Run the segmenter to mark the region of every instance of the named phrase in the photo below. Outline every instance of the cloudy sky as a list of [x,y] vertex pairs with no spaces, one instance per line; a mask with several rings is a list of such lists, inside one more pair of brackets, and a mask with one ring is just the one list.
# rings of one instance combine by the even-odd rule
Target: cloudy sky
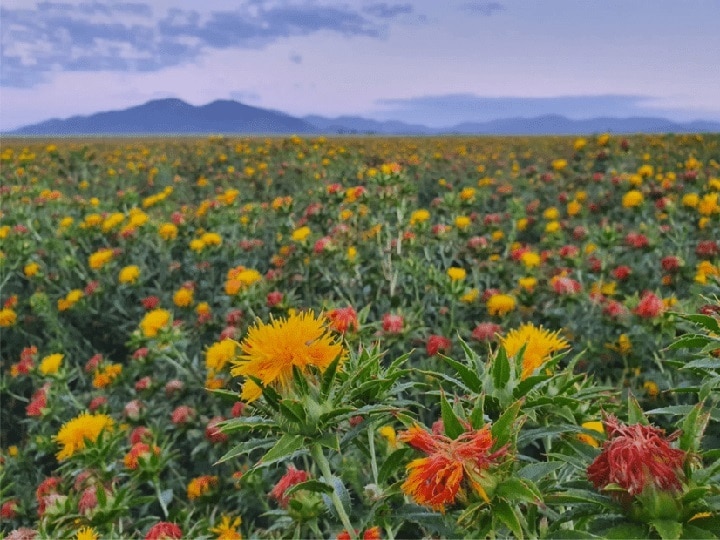
[[720,0],[401,0],[385,2],[374,0],[179,0],[125,1],[61,0],[55,1],[3,0],[0,9],[0,129],[5,130],[47,119],[128,107],[162,97],[176,97],[198,106],[217,99],[232,99],[293,114],[360,115],[440,126],[503,117],[559,113],[575,119],[596,116],[662,116],[677,120],[720,120]]

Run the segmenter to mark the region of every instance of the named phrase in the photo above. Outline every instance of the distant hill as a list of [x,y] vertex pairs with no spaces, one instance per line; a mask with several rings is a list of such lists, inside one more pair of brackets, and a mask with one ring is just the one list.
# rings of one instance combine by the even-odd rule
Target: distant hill
[[532,118],[509,118],[477,123],[469,122],[443,128],[436,128],[390,120],[382,121],[353,116],[330,118],[319,116],[294,117],[281,112],[250,106],[231,100],[220,100],[201,106],[193,106],[179,99],[160,99],[119,111],[100,112],[87,116],[77,116],[66,119],[54,119],[23,127],[8,133],[12,135],[153,135],[190,134],[375,134],[391,135],[473,134],[496,135],[564,135],[601,133],[685,133],[720,132],[720,122],[700,121],[677,123],[661,118],[595,118],[576,121],[559,115],[549,115]]
[[552,134],[585,134],[606,132],[611,133],[687,133],[720,132],[720,122],[697,121],[686,123],[676,123],[666,119],[647,117],[623,118],[596,118],[580,120],[572,120],[559,115],[547,115],[534,118],[517,118],[501,119],[480,123],[463,123],[442,131],[461,134],[491,134],[506,135],[525,134],[529,135]]
[[141,105],[118,111],[102,112],[86,116],[78,116],[62,120],[54,119],[21,128],[11,132],[18,135],[85,135],[108,134],[173,134],[252,133],[259,134],[312,133],[316,131],[314,127],[302,120],[280,112],[245,105],[235,101],[220,100],[201,106],[194,106],[177,99],[162,99],[151,101]]

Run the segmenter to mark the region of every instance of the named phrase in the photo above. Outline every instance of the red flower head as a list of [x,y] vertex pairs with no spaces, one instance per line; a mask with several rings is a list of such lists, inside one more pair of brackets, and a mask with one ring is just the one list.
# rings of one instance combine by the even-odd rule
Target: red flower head
[[268,307],[274,307],[280,303],[283,299],[283,293],[279,291],[272,291],[267,294],[266,302]]
[[357,313],[353,307],[349,306],[347,307],[334,309],[327,314],[327,318],[329,319],[331,329],[341,333],[344,333],[349,330],[353,331],[357,331],[359,325],[357,317]]
[[401,489],[419,504],[429,506],[436,510],[444,511],[446,505],[454,503],[465,481],[484,501],[490,501],[482,482],[488,469],[497,463],[498,459],[506,453],[506,447],[491,453],[493,441],[489,426],[476,430],[467,431],[454,440],[442,435],[428,433],[417,425],[399,435],[400,440],[425,453],[428,457],[417,459],[407,464],[408,476]]
[[85,287],[84,289],[84,293],[86,296],[90,296],[96,292],[100,286],[100,285],[99,281],[95,280],[91,280],[93,281],[88,282]]
[[625,241],[628,246],[636,248],[643,248],[649,246],[649,239],[645,235],[640,233],[631,232],[626,235]]
[[289,497],[285,495],[286,491],[291,487],[299,483],[307,481],[309,478],[309,474],[305,471],[296,469],[292,466],[290,466],[285,474],[274,487],[270,493],[270,497],[274,498],[282,508],[287,508],[289,501]]
[[433,356],[437,354],[442,351],[443,355],[449,352],[451,348],[452,344],[451,340],[443,336],[437,335],[431,335],[428,339],[426,346],[426,351],[429,356]]
[[10,520],[14,519],[17,515],[18,504],[16,499],[11,499],[2,504],[0,508],[0,516],[5,520]]
[[612,272],[614,278],[620,281],[624,281],[629,277],[632,272],[631,268],[625,265],[622,265],[615,268]]
[[38,417],[43,415],[43,409],[47,409],[47,394],[50,387],[50,383],[47,383],[35,392],[32,397],[31,401],[26,408],[26,412],[28,416],[34,416]]
[[681,261],[678,257],[674,256],[665,256],[661,261],[661,266],[664,271],[669,272],[673,272],[678,270],[681,265]]
[[216,416],[211,419],[208,423],[205,430],[205,436],[207,440],[213,443],[222,443],[228,440],[228,436],[222,432],[216,425],[225,419],[221,416]]
[[383,331],[388,334],[397,334],[402,333],[404,326],[404,320],[402,316],[395,314],[387,313],[383,316],[382,323],[383,327]]
[[151,310],[156,308],[160,304],[160,299],[156,296],[149,296],[142,299],[141,302],[143,306],[146,310]]
[[156,456],[160,454],[160,448],[155,445],[149,445],[143,442],[138,442],[133,445],[128,453],[124,457],[124,461],[125,467],[131,470],[136,470],[141,464],[140,460],[148,459],[153,452]]
[[634,311],[634,313],[643,318],[651,319],[658,316],[665,310],[665,306],[660,298],[651,292],[645,292],[642,297],[638,305]]
[[488,322],[483,322],[477,324],[471,335],[472,338],[478,341],[491,341],[495,339],[496,334],[502,332],[502,327],[496,323]]
[[582,285],[577,281],[571,278],[558,276],[552,279],[551,282],[554,290],[557,294],[564,295],[571,295],[579,293],[582,289]]
[[98,367],[101,362],[102,362],[103,358],[102,354],[98,353],[90,358],[86,363],[84,369],[86,373],[91,373],[95,371]]
[[170,522],[160,522],[151,527],[146,535],[144,540],[180,540],[182,537],[182,531],[178,525]]
[[175,408],[171,415],[171,419],[174,424],[183,424],[189,422],[196,414],[194,409],[186,405],[182,405]]
[[640,494],[649,486],[665,491],[675,491],[680,489],[684,477],[682,469],[687,453],[670,447],[670,443],[679,433],[664,437],[664,430],[642,424],[624,425],[615,416],[609,415],[603,421],[608,438],[604,444],[600,453],[587,470],[588,478],[598,490],[603,489],[610,484],[616,484],[627,491],[627,496],[623,495],[619,497],[622,501],[629,502],[628,498]]
[[151,430],[144,426],[140,426],[133,429],[130,435],[130,443],[134,445],[141,442],[147,441],[151,441],[153,438],[153,434]]
[[696,247],[695,251],[697,256],[703,258],[711,258],[717,256],[720,252],[720,245],[715,241],[709,240],[705,240],[699,242]]
[[107,398],[104,396],[95,396],[90,402],[88,406],[89,410],[91,411],[95,411],[101,407],[107,404]]

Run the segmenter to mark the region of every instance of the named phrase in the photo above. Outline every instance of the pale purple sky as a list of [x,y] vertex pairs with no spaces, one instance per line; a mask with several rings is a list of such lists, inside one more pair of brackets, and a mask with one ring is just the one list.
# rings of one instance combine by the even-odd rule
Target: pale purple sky
[[504,117],[558,113],[573,118],[600,116],[662,116],[676,120],[720,119],[720,0],[482,0],[412,1],[248,0],[237,2],[210,0],[97,1],[89,0],[3,0],[0,12],[2,55],[0,62],[0,131],[48,119],[124,108],[162,97],[176,97],[198,106],[217,99],[232,99],[297,115],[359,115],[439,126]]

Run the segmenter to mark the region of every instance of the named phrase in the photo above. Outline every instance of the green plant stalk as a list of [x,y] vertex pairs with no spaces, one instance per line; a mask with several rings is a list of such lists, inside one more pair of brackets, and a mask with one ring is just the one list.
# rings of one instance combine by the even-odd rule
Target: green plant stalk
[[368,441],[369,449],[371,457],[371,466],[373,477],[373,481],[377,486],[378,480],[378,471],[374,440],[374,427],[372,424],[368,430]]
[[[331,486],[332,478],[329,463],[323,452],[322,448],[319,443],[313,443],[310,448],[311,454],[314,460],[319,467],[326,483]],[[349,534],[351,539],[355,540],[357,536],[343,505],[334,488],[330,496],[336,510],[345,529]]]

